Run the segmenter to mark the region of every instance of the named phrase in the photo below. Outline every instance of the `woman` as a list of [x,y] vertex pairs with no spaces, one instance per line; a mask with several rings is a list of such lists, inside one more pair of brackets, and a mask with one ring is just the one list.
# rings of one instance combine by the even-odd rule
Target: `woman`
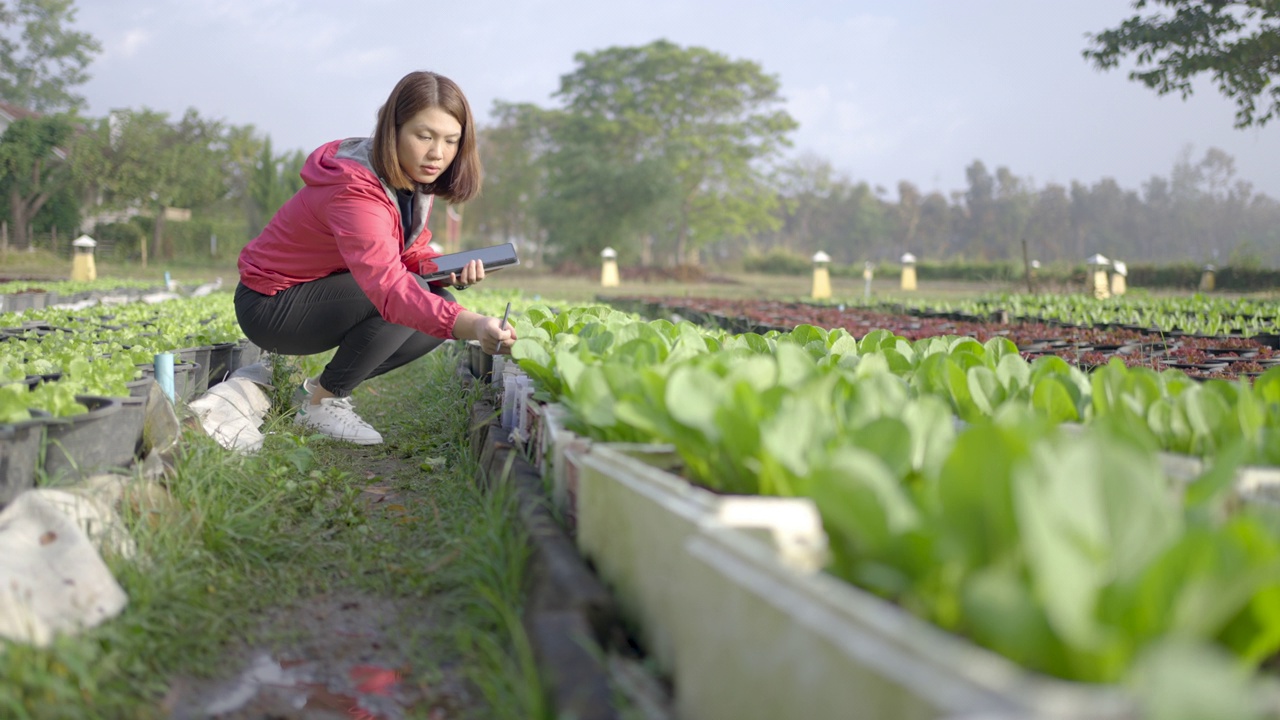
[[[470,106],[456,83],[432,72],[412,72],[399,81],[378,113],[374,136],[330,142],[312,152],[301,173],[305,186],[281,207],[261,234],[245,247],[239,257],[240,282],[234,297],[238,321],[246,337],[269,352],[304,356],[338,348],[319,377],[305,379],[295,422],[327,436],[360,444],[380,444],[382,435],[357,415],[348,397],[360,383],[423,356],[448,339],[478,340],[487,354],[508,353],[516,337],[510,327],[500,327],[500,320],[462,309],[444,287],[428,284],[420,276],[436,270],[427,219],[435,197],[461,204],[479,193],[482,176]],[[448,284],[460,290],[485,278],[483,265],[475,261],[449,277]]]

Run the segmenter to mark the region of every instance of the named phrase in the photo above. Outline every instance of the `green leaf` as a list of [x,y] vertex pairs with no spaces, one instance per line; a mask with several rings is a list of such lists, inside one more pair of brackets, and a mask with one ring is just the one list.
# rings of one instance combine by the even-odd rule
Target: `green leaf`
[[926,493],[932,508],[930,518],[939,536],[937,545],[945,554],[943,560],[954,558],[966,567],[976,567],[990,563],[1013,550],[1017,543],[1018,534],[1010,486],[1013,466],[1027,456],[1031,434],[1023,435],[1028,429],[1008,429],[987,423],[969,427],[958,435],[953,448]]
[[864,350],[858,359],[857,363],[854,368],[854,375],[859,378],[879,374],[889,373],[890,371],[887,360],[882,353],[872,351],[870,352]]
[[996,367],[996,375],[1000,382],[1004,386],[1007,396],[1013,397],[1030,384],[1031,369],[1028,363],[1016,353],[1001,356]]
[[806,491],[816,501],[821,509],[828,532],[846,539],[859,552],[875,557],[887,554],[895,538],[917,527],[921,521],[920,514],[893,474],[875,454],[855,448],[842,448],[812,468]]
[[946,388],[952,403],[954,410],[959,417],[967,422],[978,422],[989,415],[975,403],[970,390],[968,376],[962,365],[956,362],[956,356],[952,355],[947,357],[943,370]]
[[1018,348],[1015,343],[1006,337],[1000,336],[989,339],[984,345],[985,355],[989,362],[991,367],[998,365],[1005,357],[1015,357],[1021,359]]
[[669,376],[664,397],[667,408],[675,421],[700,433],[709,440],[713,441],[721,436],[715,419],[718,400],[723,380],[705,369],[682,365],[673,370]]
[[876,329],[869,332],[859,341],[858,345],[860,353],[867,354],[879,349],[884,345],[892,346],[896,344],[896,336],[888,330],[880,329]]
[[1259,690],[1249,676],[1241,671],[1236,660],[1211,644],[1175,635],[1161,639],[1145,648],[1135,663],[1129,684],[1140,699],[1144,717],[1162,720],[1204,720],[1208,719],[1255,720],[1262,718]]
[[877,455],[895,477],[905,477],[913,468],[915,456],[912,433],[907,423],[896,417],[880,417],[854,430],[851,439],[855,445]]
[[993,414],[998,406],[1004,402],[1005,396],[1004,388],[994,371],[984,366],[970,367],[967,373],[967,383],[969,394],[978,412],[988,416]]
[[1052,421],[1056,423],[1078,421],[1080,418],[1072,395],[1070,386],[1057,376],[1050,375],[1043,377],[1035,383],[1032,395],[1032,405]]
[[911,466],[914,471],[929,476],[935,476],[954,445],[956,434],[955,422],[949,406],[937,397],[922,397],[905,405],[901,418],[909,429],[912,445]]
[[780,343],[774,353],[777,361],[777,384],[786,387],[794,387],[814,375],[816,368],[815,361],[807,352],[795,345],[787,343]]
[[[824,447],[832,433],[831,415],[825,411],[828,401],[827,397],[815,397],[814,393],[796,392],[777,393],[780,400],[775,411],[765,421],[759,433],[764,452],[774,458],[795,476],[803,477],[808,474],[812,457]],[[750,453],[749,448],[739,446],[739,452]]]
[[564,399],[574,413],[590,426],[609,429],[617,422],[613,410],[618,402],[607,379],[604,368],[597,365],[583,367],[577,374],[571,392]]
[[[1098,595],[1103,586],[1106,568],[1103,562],[1106,555],[1105,520],[1100,510],[1100,489],[1087,464],[1073,467],[1072,474],[1085,476],[1064,478],[1061,472],[1045,473],[1042,463],[1029,471],[1018,472],[1013,485],[1018,520],[1037,596],[1042,603],[1053,627],[1070,645],[1088,650],[1096,650],[1106,638],[1095,616]],[[1087,448],[1076,448],[1076,452],[1061,458],[1061,463],[1074,462],[1093,464]]]
[[758,391],[763,391],[779,384],[778,378],[779,372],[779,362],[771,356],[753,356],[729,364],[725,379],[731,382],[744,382],[752,388]]
[[28,420],[32,417],[29,410],[30,395],[25,384],[5,384],[0,386],[0,424],[10,424]]
[[858,341],[846,331],[840,330],[829,335],[830,344],[828,347],[828,353],[834,355],[845,355],[856,356],[859,354],[858,347]]
[[1008,562],[979,569],[967,578],[961,590],[961,600],[964,613],[964,630],[978,642],[1031,669],[1062,675],[1067,673],[1068,667],[1061,641],[1055,636],[1045,615],[1044,608],[1016,567]]
[[1280,365],[1269,369],[1254,380],[1254,391],[1265,403],[1280,404]]

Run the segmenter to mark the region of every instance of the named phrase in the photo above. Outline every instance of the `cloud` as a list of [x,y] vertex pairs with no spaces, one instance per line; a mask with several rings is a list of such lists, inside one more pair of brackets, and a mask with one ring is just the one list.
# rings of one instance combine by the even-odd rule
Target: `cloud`
[[134,28],[125,33],[119,45],[119,54],[123,57],[132,57],[145,45],[151,40],[151,34],[143,28]]

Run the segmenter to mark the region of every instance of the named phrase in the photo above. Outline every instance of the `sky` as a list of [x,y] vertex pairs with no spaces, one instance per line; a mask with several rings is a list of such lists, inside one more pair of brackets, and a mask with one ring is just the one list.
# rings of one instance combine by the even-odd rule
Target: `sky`
[[1115,179],[1123,188],[1138,190],[1153,176],[1167,177],[1181,157],[1197,161],[1212,147],[1235,158],[1236,179],[1252,183],[1254,190],[1280,200],[1280,121],[1262,128],[1234,129],[1234,104],[1205,81],[1187,101],[1176,95],[1159,96],[1118,70],[1100,72],[1081,56],[1089,35],[1113,27],[1133,13],[1129,0],[525,0],[470,0],[452,3],[388,0],[78,0],[74,28],[92,34],[104,47],[88,69],[92,79],[79,88],[90,116],[102,116],[115,108],[149,108],[179,117],[187,108],[234,125],[252,125],[271,139],[277,151],[313,148],[329,140],[371,134],[376,111],[398,79],[412,70],[431,70],[454,79],[467,94],[479,124],[488,123],[495,100],[555,107],[560,78],[578,68],[575,54],[666,39],[681,46],[706,48],[736,60],[752,60],[778,79],[785,109],[800,123],[785,153],[825,158],[843,177],[884,187],[887,199],[896,199],[898,182],[906,179],[925,192],[964,190],[965,168],[980,159],[991,172],[1002,166],[1035,186]]

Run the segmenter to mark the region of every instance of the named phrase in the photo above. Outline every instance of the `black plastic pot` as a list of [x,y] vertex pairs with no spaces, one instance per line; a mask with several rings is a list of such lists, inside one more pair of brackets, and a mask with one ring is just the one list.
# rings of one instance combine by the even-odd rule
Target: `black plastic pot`
[[[190,378],[193,388],[191,395],[178,394],[184,398],[188,398],[206,391],[209,384],[209,377],[210,357],[212,349],[212,345],[206,345],[180,349],[172,351],[175,358],[175,367],[178,361],[185,361],[194,365],[192,378]],[[175,376],[175,393],[177,393],[177,380]]]
[[231,351],[229,372],[233,372],[242,367],[258,362],[261,356],[261,349],[253,343],[246,339],[242,339],[234,345]]
[[[173,368],[174,376],[174,390],[175,400],[190,400],[199,392],[196,388],[200,380],[200,366],[195,363],[184,361],[175,361]],[[129,382],[130,397],[145,397],[149,391],[150,382],[154,382],[155,374],[153,364],[144,363],[136,366],[142,371],[143,375],[141,379]]]
[[220,383],[228,376],[232,369],[231,367],[232,353],[235,343],[228,342],[212,344],[209,355],[208,388]]
[[[126,441],[131,434],[134,438],[132,458],[137,458],[141,455],[148,397],[145,393],[141,396],[131,396],[123,398],[114,398],[120,402],[121,408],[118,421],[121,426],[120,431],[122,438]],[[150,389],[148,385],[146,389],[148,393]]]
[[33,419],[10,424],[0,424],[0,507],[6,505],[22,492],[33,487],[37,465],[40,459],[44,432],[48,414],[41,411],[32,411]]
[[1251,337],[1264,346],[1270,347],[1274,349],[1280,349],[1280,334],[1274,333],[1260,333]]
[[133,398],[145,398],[148,394],[151,386],[155,381],[153,372],[144,371],[143,377],[133,381],[128,382],[126,385],[129,391],[129,396]]
[[54,481],[65,478],[82,478],[94,473],[114,469],[122,469],[132,465],[141,429],[121,414],[123,407],[121,399],[96,396],[77,396],[76,400],[87,408],[88,412],[76,416],[48,419],[45,429],[44,453],[41,467],[48,478]]

